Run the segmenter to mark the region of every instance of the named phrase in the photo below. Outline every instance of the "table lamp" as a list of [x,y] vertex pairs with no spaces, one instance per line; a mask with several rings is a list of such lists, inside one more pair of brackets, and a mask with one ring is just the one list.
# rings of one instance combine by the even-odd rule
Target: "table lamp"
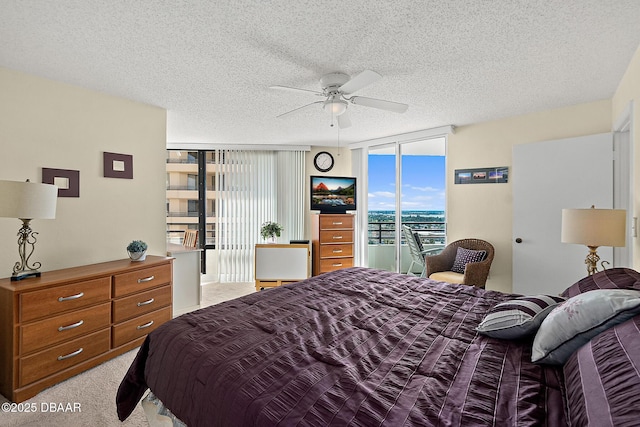
[[[584,244],[590,249],[585,261],[587,268],[588,274],[592,275],[598,271],[597,264],[600,259],[596,251],[599,246],[625,247],[626,243],[626,211],[618,209],[597,209],[593,206],[589,209],[562,209],[562,221],[561,242],[566,243]],[[602,264],[603,270],[606,260]]]
[[30,259],[34,251],[38,233],[31,230],[29,222],[33,219],[55,219],[58,186],[38,183],[0,180],[0,217],[19,218],[23,223],[17,234],[18,238],[18,251],[21,259],[14,266],[11,280],[15,281],[33,276],[38,277],[42,274],[37,270],[41,267],[41,262],[31,262]]

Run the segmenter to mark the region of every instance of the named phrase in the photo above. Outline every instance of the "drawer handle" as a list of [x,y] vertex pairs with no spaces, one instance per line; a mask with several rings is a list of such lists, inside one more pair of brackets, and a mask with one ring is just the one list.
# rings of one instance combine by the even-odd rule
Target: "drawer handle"
[[62,332],[63,331],[73,329],[83,325],[84,321],[82,320],[80,320],[80,321],[70,325],[66,326],[60,326],[58,329],[58,331]]
[[340,236],[333,236],[333,239],[343,239],[343,236],[339,235]]
[[78,355],[83,352],[83,348],[79,348],[79,349],[73,352],[63,356],[59,356],[58,355],[57,360],[62,361]]
[[146,278],[138,279],[137,282],[139,283],[148,282],[154,279],[156,277],[154,276],[153,275]]
[[146,301],[136,303],[138,307],[144,306],[150,304],[154,302],[156,300],[153,298],[150,299]]
[[58,300],[60,302],[71,300],[74,300],[80,298],[84,296],[84,293],[82,292],[78,293],[78,294],[66,297],[59,297]]
[[336,253],[341,253],[344,251],[340,249],[335,249],[331,252]]
[[332,225],[341,225],[344,223],[342,222],[333,222]]
[[344,264],[340,263],[335,263],[331,265],[334,267],[340,267]]
[[153,325],[154,323],[153,319],[152,321],[149,322],[145,324],[137,326],[138,331],[139,330],[147,328]]

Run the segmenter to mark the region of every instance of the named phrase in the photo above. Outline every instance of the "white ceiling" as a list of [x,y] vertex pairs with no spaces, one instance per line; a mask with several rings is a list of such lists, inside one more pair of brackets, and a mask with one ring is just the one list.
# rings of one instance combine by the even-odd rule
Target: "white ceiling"
[[[0,0],[0,66],[54,79],[166,108],[168,112],[167,141],[173,143],[336,145],[359,141],[452,124],[460,125],[610,98],[640,43],[640,0],[462,0],[328,1],[288,0],[278,1],[44,0]],[[268,89],[272,84],[318,90],[322,74],[339,71],[353,76],[367,68],[381,73],[384,78],[356,94],[410,104],[408,112],[401,114],[350,105],[352,128],[330,127],[330,116],[319,107],[276,119],[277,115],[318,99],[311,94]]]

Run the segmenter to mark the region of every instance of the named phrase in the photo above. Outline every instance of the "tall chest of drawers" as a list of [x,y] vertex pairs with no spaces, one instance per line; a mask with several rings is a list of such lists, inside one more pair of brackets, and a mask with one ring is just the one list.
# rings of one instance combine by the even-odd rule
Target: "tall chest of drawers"
[[323,273],[354,266],[354,216],[350,214],[318,214],[312,216],[312,236],[313,258],[313,276]]
[[147,334],[172,317],[172,258],[148,256],[144,262],[133,262],[127,259],[42,273],[41,277],[15,282],[5,279],[0,279],[0,393],[15,402],[24,401],[48,387],[141,345]]

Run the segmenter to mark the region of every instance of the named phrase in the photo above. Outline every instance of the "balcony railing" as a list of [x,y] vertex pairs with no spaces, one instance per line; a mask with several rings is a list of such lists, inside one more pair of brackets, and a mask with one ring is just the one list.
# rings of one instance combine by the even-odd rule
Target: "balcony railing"
[[192,158],[168,158],[166,163],[175,164],[197,164],[199,160]]
[[197,212],[189,212],[180,211],[176,212],[169,212],[167,213],[167,217],[198,217],[199,213]]
[[180,190],[197,191],[198,189],[198,187],[194,185],[171,185],[167,187],[167,190]]
[[[197,218],[198,216],[198,212],[168,212],[166,216],[168,217],[187,218],[185,217],[192,218]],[[207,212],[205,217],[210,218],[215,217],[215,213],[213,212]]]
[[[444,245],[446,237],[445,232],[445,222],[403,222],[403,224],[410,226],[414,232],[417,232],[421,240],[424,245]],[[391,245],[395,244],[395,223],[389,222],[368,222],[368,240],[369,244],[382,244]]]

